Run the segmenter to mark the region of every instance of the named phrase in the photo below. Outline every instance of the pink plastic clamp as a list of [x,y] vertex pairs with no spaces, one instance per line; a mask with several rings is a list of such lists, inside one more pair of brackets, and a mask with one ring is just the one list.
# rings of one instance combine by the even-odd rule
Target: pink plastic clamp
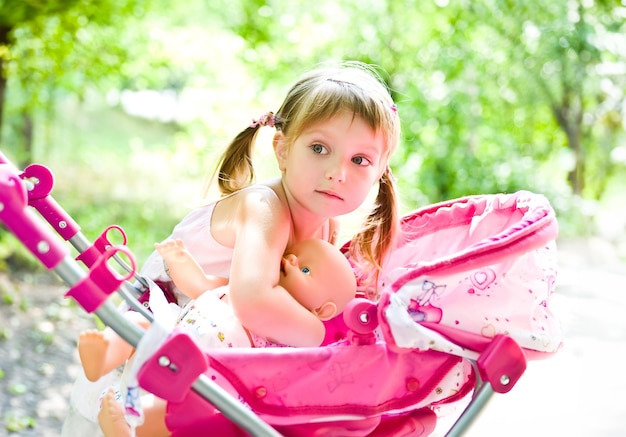
[[38,164],[32,164],[25,168],[20,177],[28,183],[28,190],[29,204],[37,210],[48,222],[62,238],[66,241],[73,237],[80,231],[80,227],[62,207],[50,196],[54,183],[54,177],[51,171],[45,166]]
[[87,267],[91,267],[108,248],[114,246],[108,238],[109,232],[115,230],[119,232],[123,240],[121,244],[125,246],[127,245],[127,238],[123,229],[117,225],[112,225],[107,227],[91,246],[76,257],[76,260],[83,262]]
[[138,373],[138,381],[140,386],[157,396],[170,402],[182,402],[187,395],[196,379],[208,369],[208,359],[188,335],[175,329],[162,346],[144,364]]
[[369,345],[376,343],[376,338],[374,331],[378,324],[377,304],[367,299],[361,298],[355,298],[346,305],[343,313],[344,321],[349,329],[347,336],[349,341],[355,345]]
[[[121,283],[129,279],[134,275],[136,268],[136,263],[134,257],[130,251],[122,246],[111,246],[101,255],[91,268],[88,275],[71,288],[64,296],[74,298],[88,313],[95,311],[106,301],[109,296],[120,287]],[[124,275],[120,275],[116,270],[112,269],[108,261],[119,252],[124,252],[128,257],[131,264],[131,271]],[[113,263],[117,264],[117,260]]]
[[522,349],[511,337],[499,334],[495,336],[492,341],[480,355],[477,361],[477,365],[482,379],[489,382],[496,393],[506,393],[510,391],[525,371],[527,366],[526,358]]
[[27,192],[23,182],[10,164],[0,163],[0,219],[7,227],[41,263],[49,269],[53,269],[69,254],[69,250],[48,227],[27,206]]

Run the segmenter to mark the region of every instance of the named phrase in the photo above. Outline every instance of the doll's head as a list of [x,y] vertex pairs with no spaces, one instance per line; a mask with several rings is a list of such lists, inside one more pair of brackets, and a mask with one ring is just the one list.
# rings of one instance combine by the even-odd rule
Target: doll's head
[[280,284],[302,305],[308,309],[323,321],[328,320],[341,313],[349,301],[355,297],[356,289],[356,280],[350,263],[337,247],[321,239],[310,239],[295,244],[288,248],[284,255],[281,263]]

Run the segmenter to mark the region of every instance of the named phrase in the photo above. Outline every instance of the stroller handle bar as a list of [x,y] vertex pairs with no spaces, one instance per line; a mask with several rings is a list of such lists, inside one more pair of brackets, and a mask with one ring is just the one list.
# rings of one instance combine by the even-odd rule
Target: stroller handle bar
[[[65,296],[74,298],[87,312],[93,312],[133,347],[137,347],[145,332],[125,318],[108,298],[110,294],[119,289],[128,288],[127,278],[135,274],[134,265],[127,269],[128,275],[121,276],[111,270],[107,263],[109,258],[118,258],[118,252],[124,252],[132,259],[132,254],[123,247],[108,245],[100,257],[92,257],[93,262],[88,273],[69,254],[69,249],[43,220],[27,206],[35,208],[62,237],[75,245],[89,247],[89,243],[82,235],[78,226],[50,195],[53,182],[52,173],[44,166],[33,164],[22,173],[0,152],[0,220],[48,270],[53,270],[71,289]],[[256,436],[267,437],[280,437],[281,434],[240,403],[205,375],[200,374],[191,386],[194,391],[210,402],[228,418],[245,430]]]
[[60,263],[69,253],[68,249],[44,223],[38,222],[34,213],[26,207],[28,197],[26,188],[19,176],[12,172],[9,166],[0,164],[0,219],[7,227],[46,268],[52,269]]

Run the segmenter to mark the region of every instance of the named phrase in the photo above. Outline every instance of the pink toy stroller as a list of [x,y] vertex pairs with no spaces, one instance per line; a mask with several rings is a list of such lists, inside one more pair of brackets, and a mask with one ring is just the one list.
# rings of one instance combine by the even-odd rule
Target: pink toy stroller
[[[556,276],[555,240],[558,230],[555,214],[544,196],[522,191],[512,194],[472,196],[424,207],[406,216],[402,221],[403,241],[384,266],[379,285],[383,294],[378,304],[356,298],[345,312],[327,325],[327,345],[317,348],[226,349],[201,352],[189,337],[176,331],[167,332],[143,364],[138,374],[139,386],[168,401],[167,424],[173,436],[427,436],[435,430],[439,407],[459,401],[473,392],[471,402],[447,435],[454,436],[464,434],[493,392],[508,393],[525,370],[526,360],[550,357],[561,345],[560,326],[548,307]],[[34,164],[19,172],[0,152],[0,219],[47,268],[53,270],[71,287],[67,294],[138,348],[147,334],[126,320],[108,298],[115,291],[151,321],[153,317],[135,299],[143,290],[132,261],[127,274],[120,274],[109,265],[121,252],[132,258],[125,246],[110,245],[106,231],[91,245],[80,232],[80,228],[52,198],[53,175],[46,167]],[[77,258],[87,269],[70,256],[68,248],[35,213],[33,208],[80,253]]]

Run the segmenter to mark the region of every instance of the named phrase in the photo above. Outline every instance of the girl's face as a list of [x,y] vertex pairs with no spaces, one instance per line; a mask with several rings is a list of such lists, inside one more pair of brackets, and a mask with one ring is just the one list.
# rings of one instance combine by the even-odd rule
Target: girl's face
[[352,112],[342,112],[332,118],[310,125],[297,137],[292,145],[288,144],[281,132],[277,133],[274,142],[276,154],[286,188],[297,202],[313,213],[321,217],[333,217],[352,212],[363,203],[373,185],[379,180],[386,165],[384,150],[385,139],[383,134],[372,129],[359,117],[354,116]]

